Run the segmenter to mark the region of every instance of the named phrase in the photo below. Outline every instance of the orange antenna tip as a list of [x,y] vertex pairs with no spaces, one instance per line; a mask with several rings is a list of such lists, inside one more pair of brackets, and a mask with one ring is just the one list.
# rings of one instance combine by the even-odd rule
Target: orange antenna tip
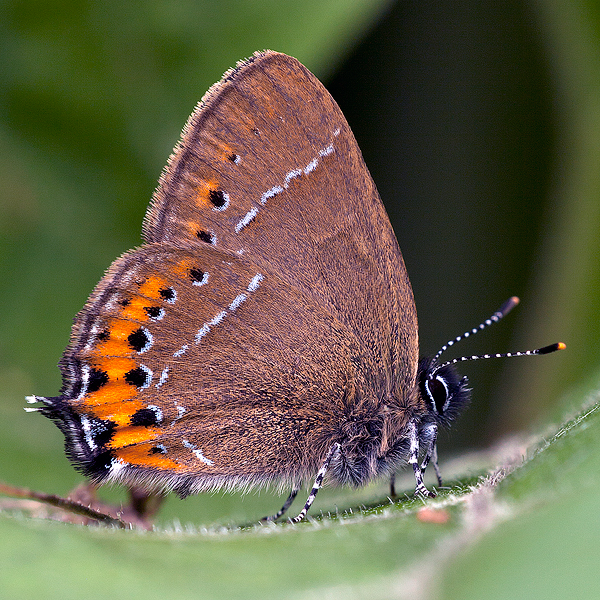
[[547,354],[552,353],[556,351],[565,349],[567,345],[561,342],[562,343],[557,343],[538,349],[536,353],[541,355],[543,354]]

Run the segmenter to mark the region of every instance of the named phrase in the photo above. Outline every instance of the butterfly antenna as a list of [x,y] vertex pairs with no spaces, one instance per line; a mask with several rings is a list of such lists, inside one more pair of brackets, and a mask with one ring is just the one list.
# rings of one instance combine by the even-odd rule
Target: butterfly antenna
[[560,342],[533,350],[501,353],[465,356],[453,359],[437,366],[434,371],[434,373],[445,367],[451,365],[461,362],[493,358],[499,358],[525,356],[542,355],[552,353],[566,348],[566,344]]
[[[434,371],[436,372],[445,367],[451,365],[461,362],[493,358],[541,355],[552,353],[567,348],[564,343],[560,342],[540,348],[532,350],[502,353],[476,355],[459,357],[438,365]],[[489,318],[482,322],[479,326],[468,331],[445,344],[435,356],[433,361],[437,361],[443,352],[456,343],[473,335],[486,328],[492,324],[497,322],[505,316],[519,303],[519,297],[513,296],[508,300]]]
[[455,344],[473,335],[499,321],[511,311],[514,307],[518,305],[520,301],[518,297],[514,296],[506,301],[493,315],[484,321],[477,327],[467,331],[463,334],[458,336],[452,340],[443,345],[432,361],[436,362],[442,354],[449,348]]

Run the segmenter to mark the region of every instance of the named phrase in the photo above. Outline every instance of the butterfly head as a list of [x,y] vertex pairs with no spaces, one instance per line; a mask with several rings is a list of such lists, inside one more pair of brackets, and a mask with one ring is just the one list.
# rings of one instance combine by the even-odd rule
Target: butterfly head
[[447,427],[455,420],[470,401],[471,391],[468,387],[468,380],[466,376],[462,377],[458,374],[454,365],[450,364],[439,365],[433,357],[422,358],[419,364],[417,378],[420,394],[426,406],[429,419],[441,426]]

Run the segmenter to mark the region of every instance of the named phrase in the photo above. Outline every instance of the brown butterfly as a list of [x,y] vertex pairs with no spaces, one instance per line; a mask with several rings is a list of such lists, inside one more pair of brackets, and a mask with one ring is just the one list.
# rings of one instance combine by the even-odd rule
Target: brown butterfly
[[[290,506],[302,482],[317,476],[313,489],[297,520],[304,518],[326,473],[334,483],[360,486],[379,476],[390,476],[409,462],[414,470],[417,494],[430,495],[423,482],[423,472],[432,457],[437,474],[436,443],[438,426],[448,424],[469,401],[467,381],[456,374],[452,363],[439,365],[439,356],[419,362],[417,316],[411,287],[396,237],[347,121],[323,85],[294,58],[267,50],[240,63],[210,89],[191,116],[161,178],[143,225],[144,244],[115,260],[75,320],[70,341],[60,363],[64,383],[59,397],[29,397],[65,434],[67,454],[76,467],[96,483],[117,482],[154,492],[174,491],[182,497],[207,490],[235,490],[276,483],[293,490],[277,518]],[[511,299],[489,322],[496,321],[517,302]],[[559,348],[555,345],[532,353],[544,353]]]

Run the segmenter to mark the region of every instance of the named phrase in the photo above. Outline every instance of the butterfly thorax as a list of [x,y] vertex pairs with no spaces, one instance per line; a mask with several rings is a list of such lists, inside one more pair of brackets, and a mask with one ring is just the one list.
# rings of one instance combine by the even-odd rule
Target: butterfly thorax
[[335,436],[341,447],[339,459],[332,467],[332,474],[338,483],[360,486],[375,478],[391,474],[407,463],[410,444],[408,431],[409,423],[418,423],[427,418],[427,409],[418,390],[415,386],[400,399],[390,396],[381,400],[375,399],[359,401],[355,400],[345,411]]

